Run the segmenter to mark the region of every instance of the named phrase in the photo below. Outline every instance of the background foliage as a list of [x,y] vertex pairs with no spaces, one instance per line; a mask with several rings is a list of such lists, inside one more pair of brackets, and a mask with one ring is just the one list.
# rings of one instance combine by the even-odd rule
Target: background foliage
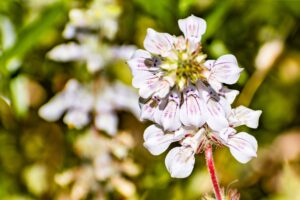
[[[236,162],[225,149],[217,149],[215,154],[216,166],[222,185],[237,188],[241,193],[241,199],[268,199],[273,200],[300,199],[299,187],[300,183],[300,100],[300,3],[296,0],[225,0],[221,1],[215,0],[118,0],[123,12],[119,18],[119,30],[112,44],[134,44],[141,48],[148,27],[178,35],[177,20],[192,14],[207,19],[208,28],[204,38],[204,50],[212,59],[228,52],[236,55],[240,65],[244,70],[236,88],[242,91],[235,105],[249,105],[253,109],[263,110],[259,129],[248,131],[257,138],[259,145],[258,158],[246,165],[242,165]],[[78,165],[83,161],[77,157],[72,147],[75,138],[84,133],[68,129],[62,122],[49,123],[40,118],[37,113],[39,107],[48,101],[56,92],[60,91],[67,80],[74,77],[82,81],[91,79],[85,68],[71,63],[57,63],[46,58],[46,53],[56,45],[65,42],[61,34],[68,19],[69,9],[77,7],[85,8],[90,1],[70,0],[6,0],[0,2],[0,175],[0,199],[56,199],[60,189],[54,180],[54,175],[70,167]],[[211,192],[211,184],[202,158],[197,160],[196,167],[191,177],[183,180],[171,179],[164,166],[164,156],[153,157],[142,146],[142,134],[145,126],[130,114],[120,111],[120,129],[129,131],[134,135],[136,146],[131,153],[141,169],[141,174],[132,179],[137,189],[136,199],[200,199],[203,194]],[[130,86],[131,80],[130,71],[124,63],[118,63],[109,68],[107,75],[119,79]],[[122,199],[116,194],[112,194],[108,199]]]

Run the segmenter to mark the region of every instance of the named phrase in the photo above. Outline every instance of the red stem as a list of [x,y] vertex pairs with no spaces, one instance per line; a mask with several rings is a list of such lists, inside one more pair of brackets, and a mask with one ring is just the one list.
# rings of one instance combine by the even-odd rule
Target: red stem
[[214,165],[212,151],[212,147],[210,143],[206,148],[205,151],[206,165],[207,163],[208,170],[210,174],[214,190],[215,195],[217,200],[222,200],[221,192],[220,191],[220,187],[217,179]]

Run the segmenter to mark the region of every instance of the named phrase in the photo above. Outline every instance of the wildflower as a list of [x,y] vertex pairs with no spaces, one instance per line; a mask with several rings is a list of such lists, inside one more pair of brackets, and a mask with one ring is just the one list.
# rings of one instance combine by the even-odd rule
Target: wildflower
[[249,127],[257,127],[259,117],[262,111],[254,111],[243,106],[232,110],[230,114],[228,127],[220,131],[216,131],[205,125],[199,128],[191,128],[184,126],[175,131],[164,131],[163,128],[157,125],[151,125],[145,130],[144,137],[144,146],[154,155],[158,155],[162,153],[174,142],[179,142],[181,146],[173,148],[166,156],[166,166],[172,177],[179,178],[183,178],[190,175],[194,166],[194,155],[203,152],[208,144],[212,143],[221,146],[225,146],[229,147],[231,153],[239,162],[244,163],[248,162],[251,158],[256,157],[257,146],[257,142],[254,137],[244,132],[237,133],[234,127],[245,125]]
[[[106,131],[108,134],[113,135],[117,132],[118,121],[116,111],[119,110],[125,110],[131,112],[136,116],[138,115],[139,109],[136,103],[138,98],[134,91],[120,82],[116,82],[112,84],[103,84],[106,86],[100,87],[98,91],[93,91],[90,84],[85,85],[81,84],[75,79],[70,79],[63,90],[58,93],[47,103],[40,108],[39,115],[47,121],[58,121],[65,112],[63,122],[72,128],[81,129],[91,122],[93,111],[95,114],[95,126],[100,130]],[[118,98],[114,98],[117,94]]]
[[[77,137],[75,143],[75,152],[79,157],[85,161],[82,165],[73,167],[66,170],[61,173],[55,175],[55,182],[60,186],[62,186],[62,190],[65,196],[71,199],[84,199],[88,196],[95,196],[101,199],[106,199],[111,192],[116,191],[123,197],[127,199],[136,194],[136,188],[134,184],[131,180],[131,178],[139,174],[140,170],[139,166],[132,160],[129,152],[134,146],[133,138],[128,132],[121,132],[115,137],[106,137],[96,133],[91,128],[87,132]],[[66,186],[70,186],[70,191],[65,190]]]
[[136,49],[135,46],[129,45],[117,46],[113,46],[102,41],[103,37],[110,39],[113,39],[118,29],[118,24],[117,19],[121,12],[121,9],[115,0],[102,0],[100,1],[92,1],[89,5],[87,9],[80,9],[76,8],[71,10],[69,13],[69,21],[66,26],[63,35],[65,39],[76,39],[76,42],[72,41],[67,43],[58,45],[48,52],[47,57],[55,61],[62,62],[72,62],[74,61],[86,64],[88,71],[93,74],[101,70],[109,64],[121,59],[129,59],[132,54]]
[[69,16],[70,20],[67,25],[63,33],[64,37],[68,39],[75,38],[80,39],[86,35],[86,33],[90,33],[97,32],[101,29],[102,35],[109,39],[113,39],[118,29],[118,24],[117,19],[121,13],[121,9],[114,0],[103,0],[99,1],[93,0],[87,9],[79,9],[77,8],[73,9],[69,12]]
[[[229,125],[226,119],[226,114],[230,109],[230,105],[238,92],[227,89],[223,84],[234,84],[237,80],[242,69],[238,67],[237,61],[233,55],[226,55],[222,56],[216,60],[205,60],[207,56],[202,51],[202,46],[200,40],[206,29],[206,23],[203,19],[193,16],[178,21],[179,27],[185,36],[172,36],[166,33],[159,33],[149,28],[144,43],[145,50],[137,50],[128,62],[133,74],[133,79],[132,83],[134,87],[139,88],[139,94],[141,97],[141,103],[146,105],[145,109],[150,113],[145,114],[142,112],[141,118],[151,120],[163,126],[164,130],[177,130],[181,125],[201,127],[206,122],[213,129],[220,130]],[[166,113],[157,119],[153,118],[154,113]],[[162,104],[167,101],[173,105],[162,106]],[[175,94],[177,100],[171,100]],[[172,106],[173,111],[169,110]]]
[[145,50],[138,49],[128,62],[133,75],[132,85],[139,89],[141,113],[139,117],[143,120],[149,120],[155,123],[147,128],[144,133],[144,146],[154,155],[158,155],[167,150],[171,143],[177,142],[181,145],[170,150],[165,159],[166,167],[172,177],[181,178],[189,176],[193,169],[195,161],[195,155],[204,151],[213,144],[217,146],[228,146],[231,153],[240,163],[247,163],[251,158],[256,157],[257,143],[254,137],[244,132],[239,133],[233,128],[243,125],[253,128],[257,128],[261,111],[254,111],[243,106],[233,109],[231,105],[240,91],[228,89],[224,84],[229,85],[236,83],[242,70],[238,65],[236,58],[232,55],[224,55],[215,60],[206,60],[207,55],[202,52],[201,38],[206,29],[206,23],[203,19],[193,16],[179,20],[178,25],[184,36],[177,37],[166,33],[160,33],[148,28],[144,44]]
[[39,115],[43,118],[48,121],[55,121],[59,119],[63,115],[66,110],[67,112],[64,118],[64,122],[70,126],[79,129],[83,128],[90,121],[88,112],[92,109],[93,105],[93,99],[89,92],[74,79],[70,79],[67,83],[63,91],[58,93],[56,96],[51,99],[48,103],[41,107],[39,111]]
[[97,72],[102,69],[109,64],[113,63],[114,61],[119,60],[127,59],[134,53],[135,47],[131,45],[115,46],[110,46],[104,43],[99,43],[98,38],[91,36],[84,40],[79,43],[71,42],[63,44],[58,45],[48,52],[47,56],[52,60],[59,62],[80,62],[85,63],[89,72],[93,73]]

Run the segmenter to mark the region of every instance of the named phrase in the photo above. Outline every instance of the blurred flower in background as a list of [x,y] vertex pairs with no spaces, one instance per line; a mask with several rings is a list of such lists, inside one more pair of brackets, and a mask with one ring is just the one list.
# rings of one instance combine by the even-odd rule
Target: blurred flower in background
[[[108,76],[104,73],[104,67],[108,67],[118,60],[127,59],[131,56],[136,47],[132,46],[120,46],[112,45],[106,42],[104,37],[112,40],[116,33],[118,26],[117,22],[121,9],[115,1],[92,1],[86,9],[72,9],[69,13],[70,20],[66,25],[63,35],[66,39],[76,39],[76,42],[71,42],[54,47],[48,54],[49,58],[55,61],[62,62],[80,62],[87,67],[87,71],[91,74],[90,79],[85,83],[81,83],[75,79],[69,79],[63,90],[59,92],[46,104],[41,107],[39,111],[39,115],[46,120],[52,122],[59,120],[64,114],[63,121],[71,129],[83,130],[88,129],[84,136],[78,136],[75,141],[74,147],[77,154],[82,160],[89,160],[89,163],[81,164],[56,175],[56,182],[62,187],[70,186],[70,192],[64,191],[57,199],[71,198],[69,199],[84,199],[91,195],[96,199],[105,199],[113,189],[125,198],[133,198],[136,194],[136,187],[134,183],[124,177],[124,173],[128,176],[135,176],[139,173],[138,165],[133,162],[129,157],[128,151],[133,148],[134,143],[131,134],[125,133],[116,136],[118,130],[118,120],[117,110],[124,110],[132,113],[137,117],[139,110],[137,102],[138,97],[135,91],[120,81],[110,80]],[[105,133],[111,136],[115,136],[114,138],[99,135]]]

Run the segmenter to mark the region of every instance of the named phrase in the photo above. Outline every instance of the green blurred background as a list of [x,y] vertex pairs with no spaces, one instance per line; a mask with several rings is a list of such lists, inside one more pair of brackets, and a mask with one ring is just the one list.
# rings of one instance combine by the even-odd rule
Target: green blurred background
[[[115,39],[106,43],[113,44],[133,44],[141,49],[148,26],[163,32],[180,35],[176,20],[193,14],[206,20],[208,27],[203,39],[204,50],[210,58],[216,58],[222,54],[231,53],[235,55],[244,71],[234,88],[242,91],[234,105],[246,105],[254,109],[263,110],[258,130],[246,130],[257,138],[259,144],[258,157],[245,165],[236,162],[227,149],[216,149],[215,154],[216,166],[221,185],[227,188],[237,188],[241,194],[241,199],[300,200],[300,48],[300,0],[166,0],[120,0],[116,2],[122,11],[118,20],[119,28]],[[71,186],[61,189],[54,180],[55,175],[71,167],[78,166],[87,161],[78,157],[73,147],[75,139],[85,132],[70,129],[60,121],[53,123],[46,122],[38,116],[37,111],[44,104],[56,93],[61,90],[67,80],[74,77],[79,80],[86,81],[94,78],[80,64],[55,62],[46,58],[45,54],[55,46],[66,41],[61,34],[68,19],[68,12],[73,8],[87,8],[90,1],[81,0],[1,0],[0,5],[0,177],[0,199],[71,199],[59,195],[62,190],[67,193]],[[209,175],[206,170],[203,155],[198,158],[192,175],[185,179],[171,179],[164,165],[165,154],[155,157],[149,154],[142,145],[142,133],[147,124],[140,123],[132,114],[121,112],[117,114],[120,119],[119,129],[128,131],[134,136],[135,146],[129,154],[139,166],[140,174],[129,178],[136,189],[133,199],[170,199],[179,200],[200,199],[203,195],[212,191]],[[130,86],[131,80],[130,72],[124,61],[110,66],[107,71],[107,76],[124,82]],[[105,198],[110,199],[127,199],[117,191],[113,191]],[[93,194],[89,194],[85,199],[97,199]]]

